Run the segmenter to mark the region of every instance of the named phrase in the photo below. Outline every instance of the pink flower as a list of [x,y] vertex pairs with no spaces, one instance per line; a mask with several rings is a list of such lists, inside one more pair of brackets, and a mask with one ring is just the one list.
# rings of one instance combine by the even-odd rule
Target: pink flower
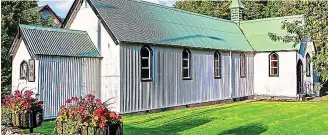
[[79,99],[76,97],[72,97],[71,100],[73,101],[77,101]]
[[95,96],[91,94],[88,94],[87,97],[92,100],[96,97]]
[[24,93],[24,95],[30,96],[33,95],[33,91],[29,90],[26,90]]
[[14,92],[14,96],[17,97],[21,97],[21,94],[19,90],[15,90]]
[[68,99],[64,102],[66,103],[70,103],[71,101],[71,99]]
[[97,106],[102,105],[102,103],[100,99],[98,98],[94,101],[96,101],[96,105],[99,105]]

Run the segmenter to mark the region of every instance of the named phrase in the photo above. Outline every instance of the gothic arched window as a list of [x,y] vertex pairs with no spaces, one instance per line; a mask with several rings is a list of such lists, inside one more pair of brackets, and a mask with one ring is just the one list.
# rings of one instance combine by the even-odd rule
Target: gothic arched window
[[218,51],[214,53],[214,77],[217,78],[221,78],[221,55]]
[[277,53],[274,52],[270,54],[269,57],[269,76],[279,76],[279,57]]
[[23,60],[20,65],[20,79],[26,79],[27,77],[28,69],[28,65],[26,61],[24,60]]
[[183,73],[183,79],[191,79],[190,64],[191,66],[190,62],[191,58],[191,53],[189,49],[185,49],[184,51],[183,49],[182,56],[182,65],[183,69],[182,67]]
[[142,47],[140,51],[141,61],[141,79],[144,80],[152,80],[152,74],[151,70],[152,66],[151,67],[152,63],[152,57],[151,59],[152,54],[152,50],[149,46],[145,46],[143,47]]
[[245,59],[246,61],[245,56],[245,55],[246,54],[242,53],[240,55],[240,77],[246,77],[246,64]]

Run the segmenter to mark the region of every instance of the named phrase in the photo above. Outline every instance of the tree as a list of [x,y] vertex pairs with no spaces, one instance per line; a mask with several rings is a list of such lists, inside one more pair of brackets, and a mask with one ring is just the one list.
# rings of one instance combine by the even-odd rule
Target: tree
[[313,56],[311,60],[314,65],[316,73],[319,77],[322,82],[328,81],[328,3],[323,1],[311,1],[309,2],[303,2],[303,9],[305,9],[304,20],[301,21],[297,20],[293,22],[288,22],[286,21],[282,22],[282,29],[287,31],[286,35],[281,36],[274,33],[268,33],[271,39],[275,41],[291,42],[295,45],[300,43],[304,40],[308,40],[313,42],[316,51]]
[[230,17],[229,6],[231,2],[227,1],[177,1],[173,6],[178,9],[180,9],[192,12],[210,16],[226,19],[230,19]]
[[[285,16],[292,15],[297,15],[302,14],[305,12],[305,8],[302,4],[302,2],[296,1],[278,1],[274,0],[264,1],[249,1],[246,0],[242,1],[243,5],[244,5],[243,16],[243,20],[251,20],[264,18],[275,17]],[[229,8],[231,1],[177,1],[173,6],[176,8],[184,10],[201,14],[207,15],[224,19],[230,19],[230,12]]]
[[[2,11],[1,18],[1,91],[2,91],[1,95],[3,98],[3,95],[10,93],[11,89],[11,60],[8,56],[8,52],[11,46],[11,44],[16,34],[18,29],[17,29],[19,24],[44,25],[49,26],[53,26],[53,22],[52,18],[45,20],[42,17],[42,15],[36,7],[38,6],[36,1],[1,1],[1,13]],[[20,65],[15,65],[18,66]]]

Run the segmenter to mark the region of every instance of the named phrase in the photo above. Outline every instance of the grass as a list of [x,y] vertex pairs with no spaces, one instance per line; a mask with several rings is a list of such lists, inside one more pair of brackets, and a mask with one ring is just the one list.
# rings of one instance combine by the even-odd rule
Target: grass
[[[162,112],[143,115],[127,115],[123,117],[124,127],[124,134],[131,135],[143,134],[146,135],[175,135],[179,134],[196,135],[257,135],[261,134],[266,135],[320,135],[327,134],[328,120],[328,102],[240,102],[236,103],[223,105],[216,105],[194,108],[189,108],[177,110],[173,110]],[[53,121],[44,122],[43,127],[34,130],[36,132],[47,133],[51,133],[55,124]]]
[[322,96],[321,99],[323,101],[328,101],[328,95],[324,96]]

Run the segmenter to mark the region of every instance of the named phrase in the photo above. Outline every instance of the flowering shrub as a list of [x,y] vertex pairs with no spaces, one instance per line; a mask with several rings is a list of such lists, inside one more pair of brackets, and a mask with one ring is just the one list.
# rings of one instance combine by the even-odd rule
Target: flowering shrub
[[42,110],[42,107],[43,101],[41,101],[34,97],[31,97],[34,95],[33,91],[29,90],[22,91],[18,90],[15,90],[13,94],[9,95],[7,95],[1,100],[1,104],[4,109],[2,110],[6,110],[7,116],[9,112],[11,114],[12,114],[13,119],[12,120],[14,126],[18,126],[19,122],[18,123],[19,119],[18,114],[22,114],[31,113],[32,111],[41,110]]
[[42,108],[43,101],[41,101],[36,98],[32,97],[34,95],[33,91],[29,90],[24,91],[16,90],[15,89],[14,94],[5,96],[3,100],[2,98],[2,102],[1,105],[5,107],[8,107],[13,113],[24,112],[40,109]]
[[122,118],[122,116],[117,114],[114,112],[109,110],[106,103],[102,103],[100,99],[91,94],[88,94],[88,95],[82,98],[73,97],[69,99],[66,100],[67,106],[63,105],[60,107],[60,111],[56,120],[57,121],[57,133],[61,131],[62,131],[63,127],[66,131],[67,129],[67,134],[75,134],[85,126],[86,127],[98,128],[102,128],[112,124],[118,124]]

